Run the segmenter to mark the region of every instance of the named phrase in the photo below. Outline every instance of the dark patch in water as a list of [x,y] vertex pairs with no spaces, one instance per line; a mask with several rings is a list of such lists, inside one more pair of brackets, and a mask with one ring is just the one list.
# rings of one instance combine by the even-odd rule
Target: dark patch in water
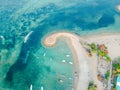
[[21,70],[23,70],[27,64],[27,61],[26,63],[22,63],[26,60],[24,59],[28,59],[27,52],[28,54],[28,49],[30,48],[26,47],[25,48],[25,44],[23,44],[19,57],[16,63],[11,66],[7,73],[6,78],[7,81],[12,81],[13,77],[13,75],[16,71]]
[[[90,5],[86,6],[87,5],[75,5],[77,6],[73,6],[66,9],[56,10],[56,12],[50,15],[50,17],[45,19],[44,22],[44,24],[45,22],[47,26],[54,27],[59,26],[59,28],[64,28],[71,29],[76,27],[80,27],[83,30],[89,30],[96,29],[109,26],[109,25],[114,24],[115,20],[114,17],[115,13],[113,9],[114,8],[110,8],[108,9],[106,5],[102,5],[102,7],[99,5],[94,6]],[[98,16],[101,16],[100,20],[98,17]],[[105,13],[109,13],[109,15],[107,14],[103,14]],[[108,5],[110,6],[109,3]],[[97,20],[99,19],[99,21]],[[104,13],[101,13],[102,12]]]
[[115,23],[115,20],[113,16],[108,15],[104,14],[99,20],[98,23],[99,27],[106,27],[110,25]]
[[41,44],[40,45],[40,40],[42,36],[42,31],[40,27],[39,29],[34,31],[29,37],[28,41],[25,43],[23,43],[20,54],[17,61],[16,62],[16,63],[11,66],[8,71],[6,76],[6,80],[10,82],[11,82],[13,78],[13,74],[17,72],[17,71],[24,70],[28,63],[29,58],[28,60],[30,53],[31,53],[35,50],[38,50],[36,48],[38,44],[39,48]]

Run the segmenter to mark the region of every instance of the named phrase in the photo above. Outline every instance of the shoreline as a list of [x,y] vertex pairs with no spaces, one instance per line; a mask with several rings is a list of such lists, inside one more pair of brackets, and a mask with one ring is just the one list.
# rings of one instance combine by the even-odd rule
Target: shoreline
[[[74,60],[74,64],[75,70],[73,71],[77,72],[78,76],[79,77],[75,77],[74,84],[74,90],[78,90],[82,89],[83,90],[87,90],[88,82],[89,81],[88,74],[89,71],[87,65],[87,59],[85,58],[86,56],[85,57],[86,53],[84,56],[83,52],[85,52],[81,44],[80,43],[80,39],[77,35],[70,33],[63,32],[59,33],[55,33],[45,38],[43,42],[46,46],[50,47],[54,46],[57,42],[57,39],[61,37],[63,37],[67,38],[67,42],[71,48],[72,53],[73,53]],[[82,69],[84,68],[87,70]],[[81,84],[85,83],[84,84],[84,85]],[[79,63],[82,62],[84,63]],[[76,46],[77,44],[77,48]]]
[[[65,32],[55,32],[55,33],[45,36],[42,41],[43,41],[43,44],[48,47],[52,47],[56,44],[58,39],[62,37],[66,38],[66,41],[72,52],[74,57],[74,63],[75,71],[79,72],[78,73],[78,77],[79,78],[75,79],[74,84],[74,90],[78,90],[82,89],[83,90],[87,90],[86,86],[88,86],[89,80],[89,79],[91,76],[89,78],[89,68],[88,68],[89,66],[88,61],[89,59],[87,57],[86,51],[84,50],[83,45],[85,43],[93,43],[91,42],[99,44],[103,43],[104,44],[109,48],[107,49],[111,52],[109,54],[112,58],[113,59],[118,56],[120,57],[119,53],[117,52],[120,52],[115,50],[120,50],[120,34],[99,34],[87,36],[84,37],[84,36],[81,37],[73,33]],[[87,70],[82,70],[83,68]],[[111,47],[114,46],[114,48]],[[116,41],[117,40],[119,41]],[[85,57],[87,58],[84,58]],[[83,78],[80,78],[81,77]]]

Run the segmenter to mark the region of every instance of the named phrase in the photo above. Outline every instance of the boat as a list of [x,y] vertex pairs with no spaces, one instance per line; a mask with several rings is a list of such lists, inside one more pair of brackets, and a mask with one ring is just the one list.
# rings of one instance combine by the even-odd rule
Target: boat
[[30,90],[32,90],[32,83],[30,86]]
[[41,90],[44,90],[43,87],[44,86],[41,86]]
[[34,31],[30,31],[25,37],[24,39],[24,43],[26,43],[28,41],[29,37],[33,32]]

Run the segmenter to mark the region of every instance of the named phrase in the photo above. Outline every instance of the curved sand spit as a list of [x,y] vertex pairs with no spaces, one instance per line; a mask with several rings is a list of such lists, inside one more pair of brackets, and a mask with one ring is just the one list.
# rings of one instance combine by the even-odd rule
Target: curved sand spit
[[[98,82],[97,76],[98,72],[97,71],[97,60],[94,60],[90,61],[90,59],[87,55],[85,50],[82,45],[83,45],[84,42],[88,43],[92,43],[93,42],[97,44],[104,44],[108,47],[109,55],[113,61],[115,59],[113,58],[120,57],[119,53],[120,47],[120,34],[115,34],[95,35],[87,37],[81,38],[78,36],[77,35],[65,32],[61,32],[59,33],[55,33],[48,36],[43,40],[43,43],[47,46],[54,46],[56,43],[58,38],[63,37],[67,38],[67,41],[69,45],[71,48],[71,49],[75,56],[74,63],[76,64],[73,64],[77,67],[78,71],[78,75],[79,75],[78,79],[75,80],[74,90],[88,90],[88,84],[91,76],[92,78],[93,76],[93,81],[95,82],[98,87],[97,90],[103,90],[103,86],[101,82],[99,80]],[[96,59],[97,59],[97,57],[93,57]],[[92,74],[89,74],[90,73]]]
[[88,86],[89,79],[88,75],[89,76],[88,74],[89,70],[87,61],[85,51],[80,43],[80,38],[76,35],[70,33],[63,32],[59,33],[56,33],[46,37],[43,42],[45,42],[43,43],[47,46],[53,46],[55,45],[58,38],[63,37],[67,38],[68,40],[69,46],[70,44],[73,52],[74,53],[75,53],[77,59],[74,60],[76,60],[75,63],[75,64],[79,64],[80,65],[76,68],[80,69],[78,71],[78,75],[81,76],[77,78],[79,78],[75,84],[74,89],[75,90],[87,90]]

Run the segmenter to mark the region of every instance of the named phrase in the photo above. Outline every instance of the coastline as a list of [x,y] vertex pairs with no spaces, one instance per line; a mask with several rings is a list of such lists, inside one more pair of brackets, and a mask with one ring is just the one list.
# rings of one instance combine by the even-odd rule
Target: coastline
[[[111,58],[112,56],[112,61],[115,57],[119,57],[120,56],[118,52],[119,52],[120,48],[120,34],[109,34],[93,35],[85,37],[81,37],[75,34],[67,32],[56,32],[58,33],[54,33],[45,37],[43,40],[44,45],[50,47],[54,46],[57,42],[57,39],[61,38],[59,37],[64,37],[68,39],[66,40],[68,44],[68,47],[69,45],[74,56],[74,62],[75,70],[76,70],[78,74],[78,78],[75,79],[74,84],[74,90],[78,90],[82,89],[83,90],[87,90],[87,87],[89,83],[87,82],[89,82],[89,78],[93,76],[89,75],[89,67],[88,69],[89,65],[88,62],[89,58],[88,58],[86,53],[83,47],[83,44],[86,43],[91,43],[93,42],[97,44],[105,44],[108,48],[109,54]],[[113,47],[114,45],[114,49]],[[94,70],[96,70],[95,68]],[[97,83],[99,83],[98,81]]]
[[[82,42],[82,38],[80,38],[78,36],[74,34],[70,33],[63,32],[59,33],[55,33],[45,38],[43,42],[46,46],[50,46],[51,47],[55,45],[57,41],[58,38],[63,37],[67,38],[67,42],[68,44],[71,48],[71,50],[74,56],[74,60],[75,72],[78,72],[74,74],[78,74],[77,76],[79,77],[75,77],[74,84],[74,89],[77,90],[81,89],[83,90],[87,90],[87,89],[89,78],[88,79],[89,73],[88,75],[89,71],[88,69],[89,69],[87,65],[88,64],[87,62],[86,55],[87,54],[83,54],[83,52],[85,53],[85,51],[80,43],[80,39],[81,39]],[[83,63],[80,63],[81,62]],[[85,85],[82,85],[83,84]]]

